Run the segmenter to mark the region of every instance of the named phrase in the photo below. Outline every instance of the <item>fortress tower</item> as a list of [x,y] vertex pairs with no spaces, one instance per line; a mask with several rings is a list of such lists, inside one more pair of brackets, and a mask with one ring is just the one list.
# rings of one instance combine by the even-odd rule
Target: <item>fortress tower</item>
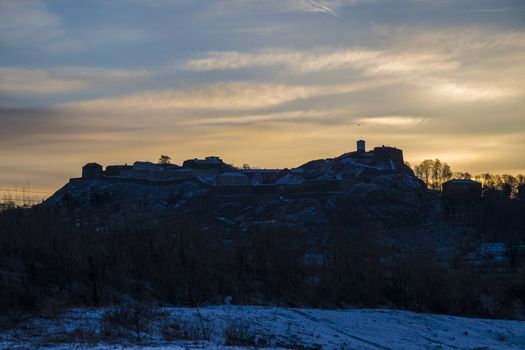
[[365,145],[365,141],[363,140],[358,140],[357,143],[357,151],[360,152],[366,152]]

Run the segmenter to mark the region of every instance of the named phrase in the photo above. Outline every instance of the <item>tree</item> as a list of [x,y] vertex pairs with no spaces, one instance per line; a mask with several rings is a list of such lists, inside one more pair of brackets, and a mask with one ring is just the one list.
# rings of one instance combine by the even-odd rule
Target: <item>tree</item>
[[429,186],[431,177],[433,161],[429,159],[422,161],[419,165],[416,165],[414,169],[415,175],[425,182],[426,185]]
[[492,188],[496,187],[495,186],[495,182],[494,177],[492,174],[488,173],[485,173],[480,175],[480,179],[483,185],[483,187]]
[[520,174],[519,173],[516,177],[518,184],[519,185],[525,185],[525,175]]
[[455,172],[454,175],[455,178],[460,179],[467,179],[469,180],[473,178],[473,176],[468,172]]
[[417,176],[424,181],[427,186],[435,190],[439,190],[442,184],[452,178],[452,172],[450,167],[446,162],[442,162],[438,159],[432,160],[428,159],[415,166],[414,171]]
[[159,164],[170,164],[171,162],[171,157],[170,157],[167,155],[161,155],[158,161]]
[[507,174],[503,174],[501,177],[502,181],[502,188],[505,192],[505,196],[511,197],[509,196],[515,197],[517,193],[518,182],[517,178],[511,175]]

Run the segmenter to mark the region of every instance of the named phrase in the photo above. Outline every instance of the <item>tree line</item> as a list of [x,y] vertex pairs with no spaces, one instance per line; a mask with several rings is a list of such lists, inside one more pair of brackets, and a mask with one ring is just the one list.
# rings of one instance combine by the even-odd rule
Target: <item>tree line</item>
[[480,182],[483,186],[484,190],[499,190],[508,191],[510,195],[515,195],[519,186],[525,185],[525,175],[519,174],[515,176],[508,174],[502,174],[504,175],[485,173],[474,175],[468,172],[462,172],[460,171],[454,172],[448,164],[438,159],[426,159],[419,164],[414,166],[413,170],[415,175],[423,181],[428,188],[435,190],[440,190],[443,183],[453,179],[468,179]]
[[[92,227],[70,225],[55,211],[39,207],[30,209],[13,209],[0,213],[0,322],[3,316],[35,312],[58,303],[66,307],[117,304],[129,299],[177,305],[221,304],[228,295],[238,304],[273,304],[292,306],[339,307],[347,305],[362,306],[389,306],[425,312],[500,317],[515,317],[513,305],[517,302],[525,303],[525,275],[509,271],[507,279],[501,279],[496,276],[467,269],[459,258],[441,262],[431,251],[400,252],[384,242],[373,229],[365,224],[359,227],[335,226],[329,241],[322,247],[312,250],[303,234],[284,225],[250,232],[202,232],[192,216],[169,219],[157,224],[136,222],[102,231]],[[490,295],[491,309],[482,303]],[[311,255],[318,258],[306,260]]]

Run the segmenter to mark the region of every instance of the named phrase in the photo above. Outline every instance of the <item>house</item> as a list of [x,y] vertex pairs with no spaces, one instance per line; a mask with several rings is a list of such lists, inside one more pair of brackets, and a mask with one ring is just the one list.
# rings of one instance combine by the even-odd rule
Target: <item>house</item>
[[442,207],[446,216],[451,219],[461,221],[469,220],[471,221],[479,215],[480,210],[482,187],[481,183],[467,179],[453,179],[442,184]]
[[484,242],[486,243],[481,243],[478,249],[470,253],[466,257],[466,261],[470,264],[474,266],[495,266],[499,265],[508,261],[507,252],[507,248],[505,244],[500,242]]
[[278,175],[281,170],[277,169],[242,169],[242,173],[248,176],[252,185],[259,185],[274,184],[276,181]]
[[442,188],[443,192],[443,197],[445,197],[453,200],[474,201],[481,199],[482,187],[481,183],[468,179],[454,179],[443,183]]
[[504,256],[506,252],[506,246],[505,244],[500,242],[495,242],[497,243],[481,243],[479,250],[479,254],[482,256],[494,256],[492,257]]

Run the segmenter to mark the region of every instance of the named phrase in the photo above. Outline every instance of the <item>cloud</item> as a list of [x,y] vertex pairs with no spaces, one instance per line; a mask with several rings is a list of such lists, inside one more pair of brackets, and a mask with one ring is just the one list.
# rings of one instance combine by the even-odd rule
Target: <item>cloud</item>
[[440,82],[435,84],[430,88],[433,93],[439,97],[444,97],[453,100],[473,102],[478,101],[493,101],[502,100],[522,94],[520,91],[507,87],[499,86],[492,84],[474,84],[458,82]]
[[343,113],[342,111],[326,110],[321,111],[293,111],[269,113],[250,114],[250,113],[237,116],[217,116],[209,118],[201,118],[184,121],[179,123],[179,125],[204,125],[208,126],[221,125],[260,124],[282,122],[290,123],[308,121],[313,121],[319,124],[319,120],[326,119],[335,114],[339,114]]
[[337,15],[337,11],[342,7],[352,5],[359,2],[363,2],[363,1],[356,0],[292,0],[283,1],[281,5],[283,11],[298,12],[323,13],[333,15]]
[[47,10],[43,2],[35,0],[2,0],[0,3],[0,43],[15,46],[29,44],[37,44],[43,41],[47,41],[61,36],[64,32],[58,17]]
[[226,15],[230,15],[243,12],[252,11],[259,13],[313,13],[337,16],[340,9],[361,3],[371,2],[375,0],[229,0],[215,3],[211,6],[210,14],[217,16]]
[[90,89],[112,85],[132,82],[147,78],[149,74],[146,70],[133,70],[111,69],[92,67],[67,67],[52,69],[36,69],[5,67],[0,67],[0,93],[5,94],[24,95],[57,94]]
[[360,70],[369,75],[382,74],[395,74],[451,71],[459,68],[460,64],[448,55],[428,53],[403,53],[357,48],[336,49],[320,48],[304,51],[292,50],[277,48],[270,49],[258,50],[254,52],[220,51],[209,52],[199,57],[182,62],[181,66],[185,69],[199,71],[230,70],[246,68],[279,66],[290,70],[304,73],[352,68]]
[[511,10],[508,8],[482,8],[478,9],[475,9],[474,12],[483,13],[499,13],[508,12]]
[[78,111],[91,112],[99,112],[104,111],[109,113],[118,112],[141,113],[145,111],[219,110],[233,111],[251,110],[276,106],[293,101],[320,96],[324,96],[354,91],[361,88],[361,85],[332,85],[328,86],[279,84],[240,82],[220,83],[198,88],[174,89],[147,91],[137,94],[119,97],[67,103],[59,107]]
[[388,127],[392,127],[409,128],[424,124],[428,122],[428,118],[415,117],[409,116],[383,116],[379,117],[373,117],[361,118],[356,121],[364,126],[372,125],[370,126]]
[[89,86],[86,82],[80,79],[69,79],[54,77],[46,70],[2,67],[0,70],[0,93],[9,94],[47,94],[60,93],[73,90],[85,89]]

